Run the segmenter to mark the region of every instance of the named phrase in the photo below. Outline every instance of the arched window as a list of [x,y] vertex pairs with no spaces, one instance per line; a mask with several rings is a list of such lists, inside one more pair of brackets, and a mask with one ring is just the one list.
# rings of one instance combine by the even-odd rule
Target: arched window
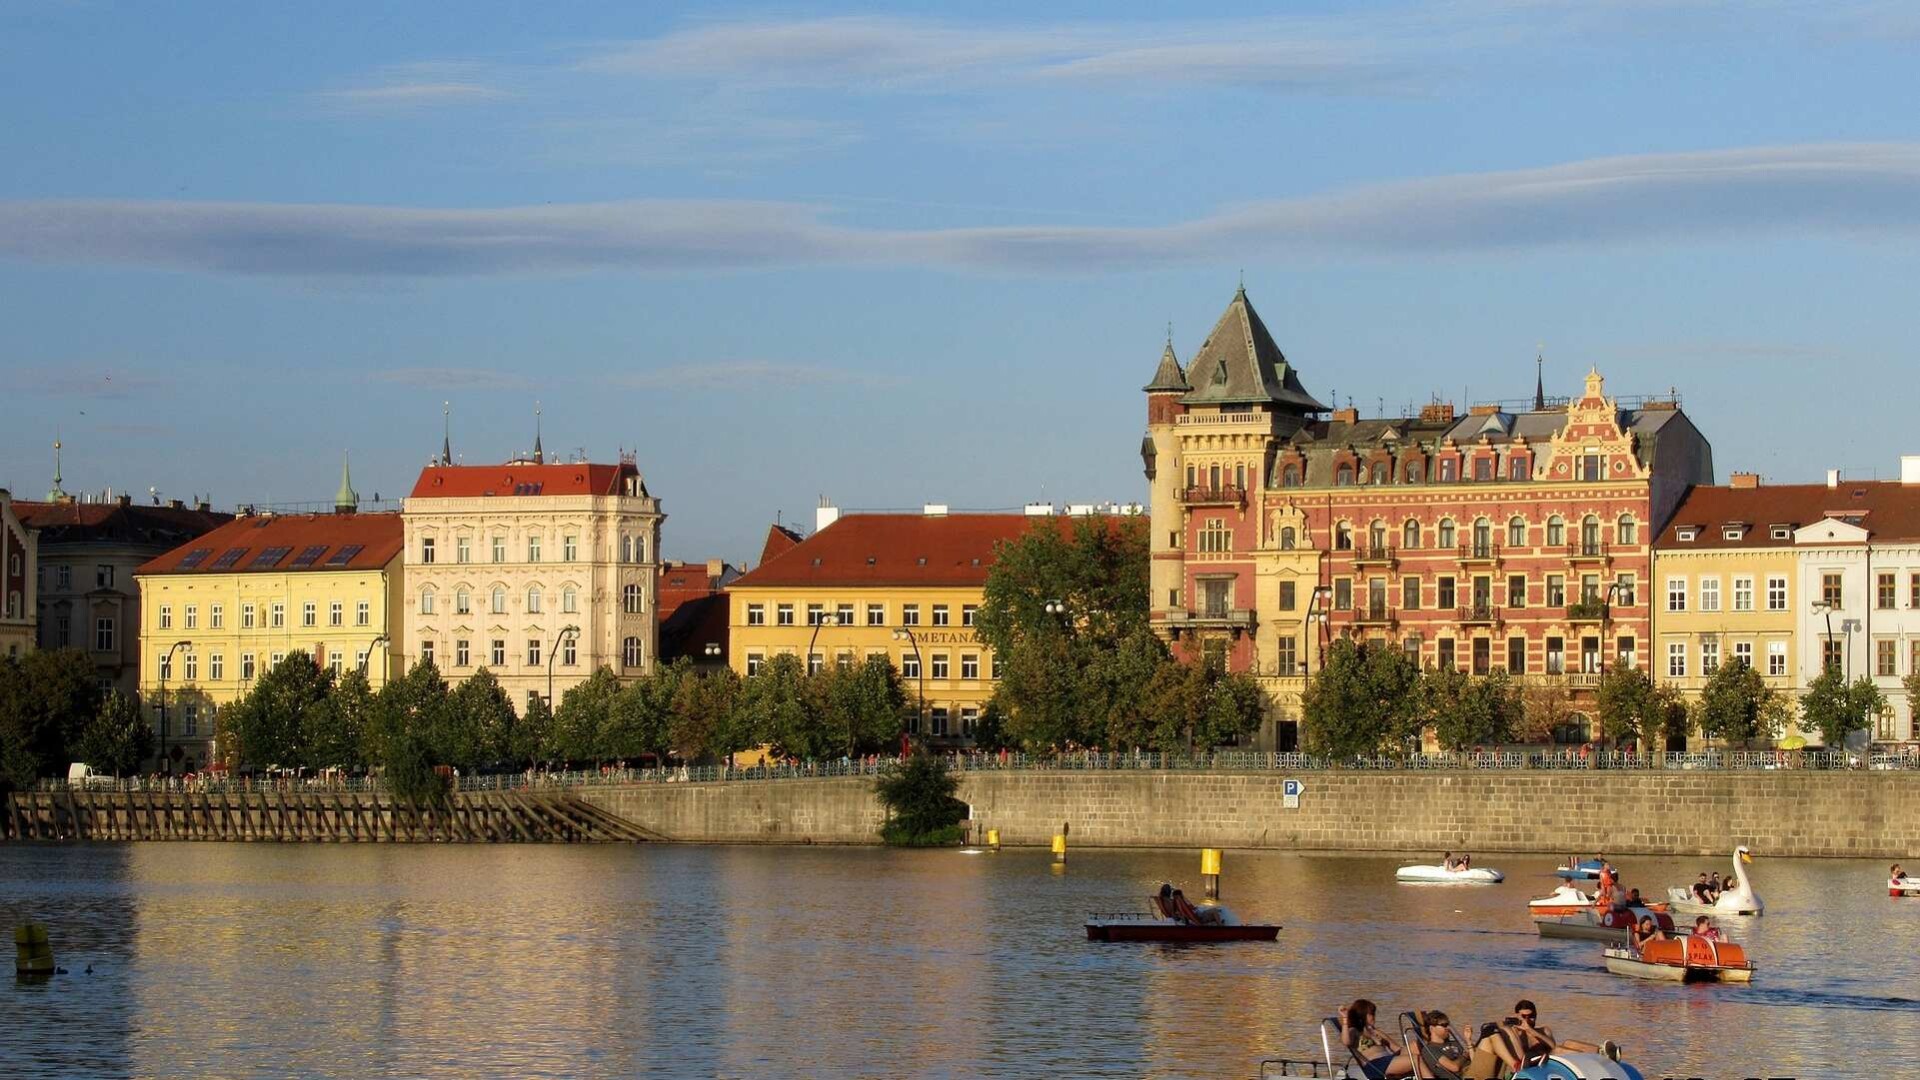
[[495,614],[504,614],[507,609],[507,591],[504,587],[496,586],[491,592],[491,612]]
[[1526,545],[1526,525],[1524,519],[1515,515],[1508,523],[1507,545],[1511,548],[1519,548]]
[[1616,542],[1623,545],[1631,545],[1636,543],[1636,524],[1634,518],[1630,515],[1622,515],[1618,520],[1616,530]]
[[455,614],[468,614],[471,610],[470,594],[467,588],[463,587],[456,590],[455,603]]
[[565,587],[562,592],[562,613],[577,613],[577,591],[571,587]]
[[1245,464],[1235,464],[1235,484],[1238,489],[1242,491],[1246,490]]
[[1405,471],[1405,482],[1409,484],[1416,484],[1420,483],[1422,479],[1423,471],[1420,464],[1416,462],[1407,464]]
[[1418,522],[1410,519],[1406,521],[1403,528],[1402,547],[1408,550],[1418,550],[1421,545],[1421,528]]
[[642,664],[641,645],[641,639],[636,636],[629,636],[623,639],[623,649],[622,653],[623,665],[627,667],[638,667]]
[[1293,550],[1296,546],[1296,533],[1294,527],[1288,526],[1280,529],[1280,547],[1284,550]]
[[1349,464],[1343,464],[1338,467],[1335,480],[1336,486],[1353,486],[1355,479],[1355,472],[1353,466]]
[[531,613],[540,613],[542,609],[542,593],[539,587],[529,587],[526,598],[526,612]]
[[621,549],[620,562],[628,562],[632,561],[632,539],[626,536],[622,536],[621,541]]
[[1372,467],[1372,482],[1376,484],[1385,484],[1389,482],[1389,468],[1387,464],[1383,463],[1375,463]]
[[1565,529],[1563,519],[1558,515],[1553,515],[1548,520],[1546,530],[1546,544],[1550,547],[1555,547],[1565,544]]
[[623,594],[623,610],[628,614],[639,614],[642,609],[642,590],[638,584],[629,584],[624,587]]
[[1369,546],[1376,551],[1384,549],[1387,543],[1387,527],[1383,521],[1376,520],[1371,523],[1369,530]]
[[633,541],[634,551],[634,561],[643,563],[647,561],[646,547],[646,536],[636,536]]
[[1587,515],[1583,520],[1581,528],[1581,542],[1583,554],[1591,555],[1598,554],[1600,547],[1600,523],[1598,517],[1594,515]]
[[1337,550],[1351,550],[1353,546],[1352,526],[1344,522],[1337,525],[1335,531],[1335,546]]
[[1284,467],[1282,474],[1282,487],[1291,488],[1300,486],[1300,474],[1298,466],[1293,464],[1289,464]]
[[435,592],[430,588],[422,591],[420,598],[420,613],[424,615],[435,614]]
[[1483,517],[1476,519],[1473,525],[1473,532],[1472,541],[1475,555],[1483,558],[1491,554],[1491,526],[1489,520]]
[[1219,465],[1216,464],[1209,467],[1209,487],[1211,491],[1218,492],[1221,487],[1221,470]]
[[1451,519],[1442,519],[1438,527],[1437,545],[1443,549],[1454,547],[1456,543],[1456,527]]
[[1192,465],[1188,465],[1186,469],[1186,485],[1190,490],[1196,486],[1196,467]]

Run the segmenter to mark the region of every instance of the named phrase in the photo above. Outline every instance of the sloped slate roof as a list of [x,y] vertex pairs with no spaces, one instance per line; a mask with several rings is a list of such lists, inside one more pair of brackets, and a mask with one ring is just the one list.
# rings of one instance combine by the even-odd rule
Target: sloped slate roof
[[1277,404],[1294,413],[1324,411],[1328,408],[1309,395],[1241,289],[1235,296],[1185,371],[1192,390],[1181,399],[1188,405]]
[[55,503],[14,500],[15,513],[27,527],[39,529],[42,548],[65,543],[100,543],[147,547],[161,552],[234,520],[233,514],[189,507],[156,506],[117,502],[91,503],[67,502]]
[[1142,389],[1147,392],[1162,391],[1189,391],[1191,387],[1173,349],[1170,341],[1166,346],[1152,380]]

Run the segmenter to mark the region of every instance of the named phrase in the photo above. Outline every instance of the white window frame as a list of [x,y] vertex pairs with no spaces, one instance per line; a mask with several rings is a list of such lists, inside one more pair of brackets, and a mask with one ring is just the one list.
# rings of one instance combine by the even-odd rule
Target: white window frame
[[1754,579],[1752,575],[1737,575],[1732,578],[1732,610],[1736,612],[1750,612],[1754,610]]
[[1672,678],[1685,678],[1687,674],[1687,648],[1685,642],[1669,642],[1668,647],[1668,666],[1667,677]]
[[1687,608],[1687,596],[1688,592],[1687,581],[1685,577],[1671,577],[1667,578],[1667,603],[1666,610],[1672,612],[1685,612]]
[[1699,611],[1705,613],[1718,613],[1721,607],[1721,595],[1720,580],[1718,576],[1703,576],[1698,580],[1699,592]]
[[1787,575],[1769,575],[1766,582],[1767,594],[1767,611],[1787,611],[1789,606],[1789,587]]

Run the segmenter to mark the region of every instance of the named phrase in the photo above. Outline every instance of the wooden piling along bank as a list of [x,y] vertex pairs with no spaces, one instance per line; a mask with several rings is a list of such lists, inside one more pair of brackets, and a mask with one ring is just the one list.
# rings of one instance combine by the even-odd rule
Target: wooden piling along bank
[[12,793],[7,799],[0,835],[13,840],[74,841],[175,840],[376,843],[451,842],[633,842],[664,839],[565,791],[495,791],[452,794],[444,806],[417,805],[382,793],[319,790],[175,792],[62,790]]

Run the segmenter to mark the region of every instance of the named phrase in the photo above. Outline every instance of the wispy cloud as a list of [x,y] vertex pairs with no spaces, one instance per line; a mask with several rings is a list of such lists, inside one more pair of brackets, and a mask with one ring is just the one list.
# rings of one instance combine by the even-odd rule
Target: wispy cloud
[[534,387],[534,381],[520,374],[489,369],[448,366],[394,367],[373,373],[371,377],[374,381],[399,385],[437,389],[488,390],[525,390]]
[[25,396],[72,398],[96,400],[121,400],[152,395],[171,390],[175,385],[172,380],[148,375],[88,367],[80,364],[31,365],[8,368],[0,372],[0,388]]
[[902,380],[897,377],[831,367],[758,361],[726,361],[710,363],[676,365],[639,373],[611,376],[607,382],[625,389],[663,390],[676,389],[745,392],[778,388],[839,385],[883,386],[899,384]]
[[789,203],[661,200],[475,210],[317,205],[101,201],[0,201],[0,256],[37,261],[122,264],[243,274],[293,275],[458,276],[625,270],[650,271],[818,265],[895,265],[983,271],[1082,273],[1275,251],[1342,257],[1453,255],[1528,248],[1739,239],[1798,231],[1872,239],[1920,227],[1920,143],[1798,145],[1601,158],[1530,169],[1424,178],[1244,204],[1194,219],[1159,225],[997,225],[929,230],[865,228],[833,224],[828,207]]
[[314,95],[315,100],[330,107],[354,111],[391,112],[493,103],[514,97],[514,93],[495,85],[487,67],[472,61],[426,61],[385,68],[358,85],[321,91]]

